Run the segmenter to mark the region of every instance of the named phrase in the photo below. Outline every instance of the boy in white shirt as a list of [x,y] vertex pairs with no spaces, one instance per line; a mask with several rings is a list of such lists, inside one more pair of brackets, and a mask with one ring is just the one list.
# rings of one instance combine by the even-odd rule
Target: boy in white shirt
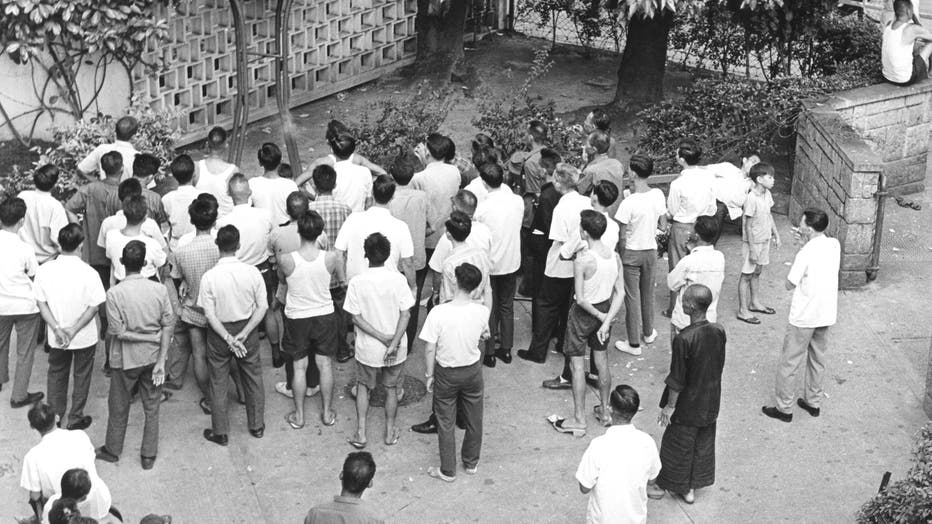
[[145,278],[159,278],[159,271],[165,264],[167,260],[167,255],[158,242],[150,237],[142,233],[141,229],[148,212],[145,199],[141,194],[129,197],[123,201],[123,209],[127,223],[126,227],[120,230],[112,230],[108,232],[105,241],[105,248],[107,255],[111,262],[111,285],[118,283],[126,278],[125,266],[120,262],[124,246],[132,240],[140,240],[146,247],[146,253],[145,264],[141,270],[141,275]]
[[[101,222],[99,232],[96,239],[96,244],[101,248],[106,248],[106,242],[107,234],[113,230],[119,230],[125,228],[127,224],[126,218],[122,209],[120,209],[113,215],[106,218]],[[135,178],[130,178],[120,183],[117,191],[117,195],[121,203],[131,196],[135,196],[142,195],[142,189],[140,181]],[[158,225],[151,217],[147,216],[143,222],[141,228],[141,232],[159,243],[163,250],[167,250],[167,245],[164,237]]]
[[385,412],[386,422],[385,445],[394,445],[398,441],[400,434],[395,422],[399,397],[403,395],[403,369],[407,354],[406,330],[414,300],[404,275],[383,267],[391,249],[389,240],[381,233],[373,233],[367,237],[364,243],[364,252],[369,264],[369,270],[350,280],[343,310],[352,315],[356,333],[355,353],[356,363],[356,393],[357,429],[354,437],[347,440],[354,448],[363,449],[367,444],[366,421],[369,404],[369,394],[379,382],[386,388]]
[[739,308],[736,318],[750,324],[760,324],[760,320],[753,313],[771,315],[776,312],[773,308],[761,305],[759,298],[759,277],[764,267],[769,264],[771,242],[776,247],[780,247],[780,237],[771,213],[771,209],[774,203],[770,190],[774,184],[774,169],[768,164],[760,163],[752,167],[749,174],[755,185],[747,195],[744,205],[743,233],[742,252],[744,256],[738,288]]
[[257,155],[259,164],[264,170],[264,175],[249,179],[249,184],[252,194],[253,207],[269,210],[272,217],[272,225],[276,226],[289,221],[286,206],[287,197],[299,189],[292,179],[281,177],[278,170],[281,164],[282,153],[279,147],[272,143],[264,143],[259,149]]
[[[671,317],[671,341],[677,333],[691,324],[690,316],[683,309],[683,293],[691,284],[703,284],[712,292],[712,300],[706,312],[709,322],[717,322],[717,304],[724,278],[724,254],[714,249],[712,242],[718,233],[717,221],[711,216],[699,216],[694,226],[696,236],[695,243],[688,255],[684,256],[667,276],[667,284],[670,291],[676,298]],[[622,349],[620,350],[638,356],[640,351],[633,353]]]
[[333,166],[337,176],[336,185],[333,191],[333,197],[350,207],[353,212],[366,210],[373,186],[373,179],[372,172],[366,167],[353,163],[353,156],[356,146],[356,139],[348,133],[340,133],[328,139],[334,158]]
[[21,238],[28,244],[32,246],[39,264],[43,264],[54,257],[60,251],[57,242],[58,233],[69,221],[63,205],[52,196],[51,192],[58,180],[59,170],[56,166],[49,164],[39,167],[33,176],[35,190],[24,190],[18,196],[26,203],[27,209],[24,225],[20,232]]
[[195,172],[195,165],[190,156],[183,154],[174,159],[170,166],[171,173],[178,183],[178,188],[165,194],[162,198],[163,205],[170,225],[170,244],[173,249],[177,247],[178,240],[184,235],[194,231],[188,212],[188,208],[201,192],[193,184],[193,179]]

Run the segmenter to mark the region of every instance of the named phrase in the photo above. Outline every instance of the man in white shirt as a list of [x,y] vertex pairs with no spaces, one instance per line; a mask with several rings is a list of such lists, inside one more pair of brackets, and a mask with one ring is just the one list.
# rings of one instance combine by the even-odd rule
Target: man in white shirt
[[24,225],[20,232],[21,238],[33,248],[38,263],[43,264],[58,254],[59,250],[57,243],[58,232],[68,223],[68,218],[63,205],[52,196],[51,192],[58,180],[60,170],[56,166],[48,164],[38,168],[33,176],[35,190],[25,190],[18,195],[26,204],[27,210]]
[[[560,249],[578,233],[581,211],[592,208],[590,198],[579,194],[576,190],[580,173],[575,167],[561,162],[554,171],[553,180],[554,188],[563,195],[553,211],[549,237],[552,242],[547,257],[544,274],[539,291],[532,304],[532,339],[528,349],[519,351],[518,356],[525,360],[542,364],[546,359],[549,341],[556,335],[557,341],[556,349],[562,352],[568,314],[573,292],[573,261],[560,258]],[[570,389],[570,377],[558,377],[545,383],[549,389]]]
[[160,279],[160,269],[167,263],[167,254],[162,248],[162,244],[143,233],[141,229],[148,212],[144,196],[134,194],[123,201],[123,211],[127,222],[126,227],[120,230],[111,230],[106,234],[105,243],[105,250],[111,262],[111,285],[120,282],[126,278],[125,266],[120,262],[124,246],[132,240],[138,240],[146,244],[146,263],[141,273],[144,278],[155,278]]
[[210,193],[218,200],[218,217],[223,217],[233,209],[233,202],[228,192],[228,182],[230,177],[240,171],[237,166],[226,161],[228,147],[227,138],[227,132],[221,127],[213,127],[207,135],[207,156],[197,162],[197,171],[194,185],[199,191]]
[[170,166],[171,173],[179,184],[178,188],[165,194],[162,198],[163,205],[170,225],[170,245],[172,249],[176,249],[178,241],[183,235],[193,232],[194,228],[191,223],[188,211],[189,206],[201,192],[193,184],[193,177],[195,173],[195,165],[190,156],[183,154],[174,159]]
[[672,332],[671,341],[674,335],[691,324],[690,316],[683,310],[683,293],[691,284],[703,284],[712,292],[712,301],[706,313],[708,321],[712,323],[717,322],[717,304],[724,278],[724,255],[712,247],[712,241],[717,233],[717,224],[713,216],[702,216],[697,218],[694,229],[697,236],[696,243],[689,254],[682,258],[667,276],[667,284],[670,291],[676,297],[671,319]]
[[[121,204],[121,209],[111,216],[106,217],[100,224],[99,233],[96,238],[96,245],[105,250],[107,234],[111,231],[124,229],[128,224]],[[139,229],[142,233],[157,242],[163,250],[167,251],[168,245],[157,223],[148,214]],[[134,177],[120,183],[116,193],[121,203],[129,197],[142,195],[142,189],[140,181]],[[105,285],[109,287],[109,278]]]
[[115,139],[113,143],[98,145],[94,150],[78,163],[77,169],[79,173],[92,182],[98,179],[103,180],[106,176],[100,164],[101,157],[108,152],[115,151],[121,154],[123,161],[123,180],[132,177],[132,167],[137,151],[130,141],[137,131],[140,123],[132,116],[124,116],[117,121],[115,127]]
[[336,185],[333,191],[334,198],[350,207],[353,212],[364,211],[367,207],[367,200],[371,194],[373,186],[372,172],[367,168],[353,162],[353,156],[356,146],[356,139],[348,133],[341,133],[328,140],[334,157],[333,166],[337,176]]
[[[508,365],[512,360],[511,352],[514,340],[514,297],[516,290],[517,272],[521,264],[521,229],[524,212],[524,200],[519,196],[514,194],[509,186],[504,183],[504,172],[499,164],[489,163],[480,167],[480,177],[488,191],[488,196],[476,210],[476,220],[486,225],[491,233],[492,241],[490,255],[492,266],[490,277],[490,283],[492,290],[492,304],[489,328],[492,335],[487,342],[484,364],[489,367],[495,367],[496,357]],[[494,348],[495,338],[499,338],[501,346],[497,349]]]
[[750,169],[761,161],[757,154],[753,154],[742,158],[742,164],[740,168],[730,162],[723,162],[704,166],[713,176],[713,190],[716,200],[717,209],[715,215],[719,229],[719,235],[712,244],[716,245],[721,234],[726,216],[729,220],[734,221],[742,216],[744,202],[748,193],[755,184],[749,179]]
[[434,132],[415,151],[420,157],[425,166],[424,170],[414,174],[411,184],[412,188],[426,192],[428,201],[429,215],[433,220],[430,224],[431,234],[426,237],[425,244],[428,260],[443,234],[443,224],[448,217],[452,208],[450,199],[456,194],[460,186],[461,176],[457,167],[446,162],[446,158],[451,156],[453,144],[449,138]]
[[45,393],[27,391],[32,371],[36,337],[40,319],[35,299],[32,278],[39,267],[33,249],[20,238],[19,233],[25,221],[26,205],[22,199],[13,197],[0,201],[0,227],[0,276],[0,387],[9,380],[9,357],[11,333],[15,327],[17,333],[16,364],[13,390],[9,399],[13,408],[25,407],[42,399]]
[[586,524],[645,524],[647,520],[647,482],[657,477],[661,468],[657,447],[652,437],[634,426],[631,421],[638,411],[640,402],[638,393],[629,385],[619,385],[612,392],[610,398],[612,426],[602,435],[592,440],[581,459],[576,475],[581,493],[589,495]]
[[249,185],[252,192],[252,201],[254,207],[267,210],[271,214],[273,227],[289,221],[286,206],[286,200],[291,193],[299,190],[293,180],[281,177],[278,172],[282,157],[282,153],[279,147],[272,143],[264,143],[259,149],[257,154],[259,163],[264,170],[264,175],[249,179]]
[[96,348],[99,338],[96,319],[100,305],[106,301],[105,290],[96,271],[80,259],[80,251],[84,238],[81,226],[70,223],[59,232],[57,241],[63,251],[59,257],[39,267],[35,280],[35,295],[41,314],[47,325],[46,342],[49,354],[49,364],[47,389],[49,403],[60,420],[65,421],[70,370],[74,365],[74,382],[72,394],[72,406],[67,422],[67,429],[86,429],[92,421],[91,416],[84,414],[90,383]]
[[797,405],[814,417],[819,417],[823,393],[822,388],[829,327],[835,324],[837,315],[838,276],[841,255],[839,240],[824,235],[828,224],[828,217],[824,211],[812,207],[804,211],[796,231],[797,243],[804,243],[794,260],[787,279],[786,288],[793,291],[788,327],[781,356],[777,366],[775,396],[775,406],[766,406],[761,409],[765,415],[786,422],[792,422],[792,402],[796,395],[796,375],[804,358],[806,362],[804,397],[797,399]]

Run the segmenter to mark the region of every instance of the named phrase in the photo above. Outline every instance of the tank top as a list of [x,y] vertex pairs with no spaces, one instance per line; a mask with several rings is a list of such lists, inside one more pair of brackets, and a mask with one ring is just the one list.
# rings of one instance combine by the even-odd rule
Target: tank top
[[610,257],[604,258],[594,251],[588,251],[596,262],[596,272],[589,278],[584,280],[583,285],[583,293],[586,300],[591,304],[597,304],[610,299],[618,276],[618,267],[616,262],[614,253],[610,253]]
[[285,316],[290,319],[298,319],[325,315],[333,312],[334,308],[330,292],[331,275],[327,269],[325,261],[326,253],[320,250],[316,259],[312,261],[307,261],[297,252],[290,253],[295,266],[293,273],[286,277],[287,289],[284,312]]
[[894,30],[892,21],[884,27],[882,38],[882,73],[885,78],[893,82],[904,83],[911,79],[913,71],[913,42],[903,42],[903,34],[905,29],[911,22],[904,23]]
[[237,171],[236,166],[230,165],[226,170],[216,174],[211,172],[208,168],[206,159],[198,160],[198,180],[195,186],[198,190],[212,194],[218,200],[218,218],[226,215],[232,210],[234,205],[232,198],[228,195],[227,185],[230,177]]

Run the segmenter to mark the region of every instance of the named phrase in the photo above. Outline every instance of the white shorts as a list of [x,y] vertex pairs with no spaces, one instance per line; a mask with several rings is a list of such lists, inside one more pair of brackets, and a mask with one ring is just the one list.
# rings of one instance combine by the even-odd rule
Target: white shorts
[[[746,242],[742,242],[742,248],[743,262],[741,270],[742,274],[754,274],[759,266],[765,266],[769,264],[769,258],[771,241],[763,243],[757,243],[753,244]],[[756,255],[756,264],[750,262],[750,255],[753,251]]]

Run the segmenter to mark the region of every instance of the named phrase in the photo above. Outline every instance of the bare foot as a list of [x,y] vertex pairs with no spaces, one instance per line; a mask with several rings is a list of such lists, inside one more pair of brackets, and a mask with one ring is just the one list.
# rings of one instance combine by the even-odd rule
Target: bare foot
[[395,427],[387,431],[385,439],[385,444],[389,446],[395,445],[398,441],[400,437],[400,433],[399,428]]

